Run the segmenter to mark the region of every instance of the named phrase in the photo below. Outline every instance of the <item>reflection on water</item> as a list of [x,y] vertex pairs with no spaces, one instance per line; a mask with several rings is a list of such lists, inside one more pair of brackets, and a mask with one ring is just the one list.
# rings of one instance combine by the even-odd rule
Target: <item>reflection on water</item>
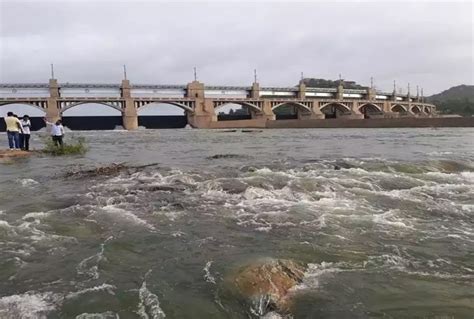
[[[303,281],[293,288],[289,313],[279,314],[296,318],[448,317],[467,318],[473,314],[474,250],[474,131],[470,129],[354,129],[323,130],[267,130],[250,133],[196,130],[79,132],[73,134],[85,136],[91,148],[87,156],[64,158],[33,157],[0,166],[0,318],[253,318],[265,314],[253,311],[251,301],[235,294],[227,278],[241,266],[267,257],[290,259],[307,265]],[[118,174],[107,176],[65,176],[65,172],[111,163],[126,163],[132,166],[154,164],[143,168],[123,170]],[[41,143],[39,136],[33,136],[33,145]]]

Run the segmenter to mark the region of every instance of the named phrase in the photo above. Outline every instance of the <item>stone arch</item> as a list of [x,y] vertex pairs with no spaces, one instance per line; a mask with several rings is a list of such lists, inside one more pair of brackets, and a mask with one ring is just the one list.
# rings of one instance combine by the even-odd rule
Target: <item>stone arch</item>
[[232,104],[240,105],[241,107],[245,107],[257,113],[261,113],[262,111],[259,107],[251,103],[246,102],[242,101],[229,101],[222,104],[221,104],[214,108],[216,112],[216,110],[227,105]]
[[338,102],[330,102],[325,104],[324,103],[321,107],[320,105],[320,109],[323,113],[323,110],[328,108],[329,107],[335,107],[344,113],[351,113],[351,109],[346,105]]
[[424,112],[427,114],[431,114],[432,112],[431,107],[427,106],[424,106]]
[[63,102],[59,104],[63,107],[59,111],[59,115],[63,121],[63,125],[72,130],[112,130],[118,127],[123,127],[123,112],[119,105],[122,105],[118,102],[114,105],[100,101],[89,100],[87,101],[74,101],[67,104]]
[[142,109],[147,107],[151,105],[152,104],[167,104],[176,106],[184,110],[186,114],[195,112],[194,111],[193,108],[187,105],[183,104],[179,102],[169,101],[151,101],[139,106],[138,109]]
[[276,120],[298,119],[299,114],[298,113],[302,111],[303,112],[308,112],[305,110],[300,106],[293,103],[277,103],[277,105],[272,106],[272,110]]
[[107,106],[112,108],[122,113],[123,111],[121,107],[107,103],[108,102],[90,100],[92,101],[83,101],[67,105],[60,110],[60,113],[61,115],[66,111],[77,106],[85,104],[99,104]]
[[[46,113],[46,111],[45,107],[42,107],[38,105],[26,102],[22,102],[12,101],[10,102],[0,102],[0,108],[5,106],[12,105],[21,105],[25,106],[32,107],[43,112],[44,113]],[[44,103],[46,107],[46,102],[44,102]]]
[[382,112],[382,108],[379,106],[375,104],[371,103],[364,103],[358,107],[359,111],[361,111],[362,114],[364,110],[364,109],[372,113],[375,113]]
[[410,111],[415,114],[420,114],[422,111],[418,105],[415,105],[411,107]]
[[258,113],[261,113],[262,111],[259,107],[251,103],[243,102],[239,102],[234,104],[238,104],[242,106],[245,106],[254,111]]
[[379,115],[383,113],[382,108],[375,104],[371,103],[365,103],[358,107],[359,112],[363,114],[364,116],[364,118],[370,118],[373,116]]
[[[221,102],[216,106],[214,106],[214,113],[217,117],[217,121],[240,120],[246,120],[252,118],[252,113],[259,113],[262,111],[254,105],[247,103],[239,101],[230,101],[226,102]],[[234,110],[233,106],[238,106],[241,108]],[[225,111],[225,109],[231,107],[230,110]]]
[[290,106],[294,106],[300,110],[301,110],[306,113],[312,113],[311,108],[303,104],[297,102],[291,101],[286,101],[272,106],[272,110],[274,110],[282,106],[286,105]]
[[400,104],[396,104],[391,106],[391,110],[392,112],[401,113],[405,113],[407,112],[407,108],[404,106]]
[[336,118],[342,115],[351,113],[351,111],[349,107],[341,103],[335,102],[331,102],[325,104],[320,107],[320,111],[325,115],[325,118]]
[[137,105],[137,119],[139,128],[154,129],[163,129],[184,128],[188,123],[188,119],[190,112],[188,109],[188,105],[181,104],[177,105],[172,101],[168,102],[156,101],[150,101],[152,102]]

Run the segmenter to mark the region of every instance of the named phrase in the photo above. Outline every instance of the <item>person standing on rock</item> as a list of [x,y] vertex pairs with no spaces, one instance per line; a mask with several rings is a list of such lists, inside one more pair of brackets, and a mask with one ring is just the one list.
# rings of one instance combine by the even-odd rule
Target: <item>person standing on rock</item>
[[20,150],[20,146],[19,135],[23,130],[22,125],[19,119],[14,116],[13,112],[8,112],[6,117],[4,118],[6,125],[7,134],[9,147],[10,151],[15,149]]
[[61,120],[57,120],[55,123],[49,122],[48,122],[46,118],[42,118],[47,125],[51,125],[51,134],[53,142],[56,146],[63,147],[63,144],[64,128]]
[[31,131],[30,132],[31,124],[31,123],[28,115],[24,115],[21,121],[21,124],[23,128],[23,132],[21,133],[20,134],[20,148],[26,151],[29,151],[29,143]]

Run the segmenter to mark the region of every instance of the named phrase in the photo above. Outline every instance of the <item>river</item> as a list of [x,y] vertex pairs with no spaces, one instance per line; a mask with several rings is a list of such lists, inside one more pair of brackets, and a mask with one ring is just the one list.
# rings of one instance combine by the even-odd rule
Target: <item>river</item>
[[[308,265],[303,282],[297,286],[290,312],[280,316],[298,318],[472,318],[474,311],[474,130],[470,128],[428,129],[332,129],[240,131],[179,130],[99,131],[77,132],[67,134],[85,137],[90,149],[85,156],[54,157],[35,156],[0,165],[0,318],[258,318],[265,314],[256,312],[251,303],[230,293],[226,277],[241,266],[262,258],[285,258]],[[107,165],[126,162],[130,166],[149,166],[129,169],[109,176],[68,176],[67,172]],[[40,146],[41,139],[33,133],[32,148]]]

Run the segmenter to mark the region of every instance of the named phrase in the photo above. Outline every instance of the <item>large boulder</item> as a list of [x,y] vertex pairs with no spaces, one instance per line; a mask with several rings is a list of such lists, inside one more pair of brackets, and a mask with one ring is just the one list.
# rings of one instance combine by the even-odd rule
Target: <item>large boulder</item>
[[268,315],[276,312],[281,313],[288,312],[290,305],[290,289],[302,282],[306,267],[299,263],[290,260],[278,259],[266,259],[242,267],[234,274],[232,279],[233,283],[240,295],[251,301],[253,312],[259,316]]

